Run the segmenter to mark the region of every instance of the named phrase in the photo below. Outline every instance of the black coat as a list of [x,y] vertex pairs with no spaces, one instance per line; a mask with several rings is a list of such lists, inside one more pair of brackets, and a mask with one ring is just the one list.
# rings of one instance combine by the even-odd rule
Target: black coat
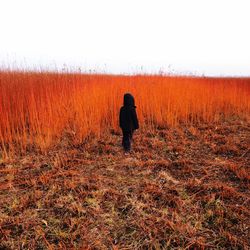
[[134,97],[130,94],[128,93],[124,95],[124,105],[121,107],[120,112],[119,120],[119,124],[123,131],[126,131],[131,132],[134,130],[139,128],[139,126],[136,112],[136,108],[134,100]]

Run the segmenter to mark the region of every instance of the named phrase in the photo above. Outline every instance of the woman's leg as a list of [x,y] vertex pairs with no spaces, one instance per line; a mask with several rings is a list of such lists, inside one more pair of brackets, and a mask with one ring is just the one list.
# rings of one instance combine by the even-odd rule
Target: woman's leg
[[130,133],[130,140],[132,140],[133,135],[134,131],[133,129]]
[[129,151],[130,149],[130,132],[126,131],[123,131],[123,137],[122,144],[125,151]]

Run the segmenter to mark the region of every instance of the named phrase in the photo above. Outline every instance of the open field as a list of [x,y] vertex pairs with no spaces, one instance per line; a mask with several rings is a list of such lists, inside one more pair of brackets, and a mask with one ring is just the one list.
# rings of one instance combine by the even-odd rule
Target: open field
[[71,134],[76,145],[91,136],[101,137],[100,135],[111,130],[118,131],[118,114],[123,101],[124,92],[131,92],[135,97],[138,115],[142,129],[146,130],[157,127],[163,128],[169,126],[173,127],[179,124],[197,124],[207,122],[217,123],[235,116],[241,119],[247,119],[250,113],[250,78],[205,78],[183,77],[143,76],[83,75],[79,74],[0,72],[0,146],[4,155],[23,154],[30,150],[34,152],[34,147],[43,151],[52,146],[58,144],[65,134]]
[[75,146],[65,143],[50,150],[47,155],[32,153],[26,156],[0,165],[0,226],[1,248],[6,249],[66,249],[82,247],[82,249],[224,249],[250,249],[250,154],[249,150],[250,138],[250,123],[238,121],[218,125],[204,124],[198,127],[158,130],[153,133],[136,133],[131,156],[125,157],[120,148],[121,136],[113,134],[98,140],[93,138],[91,143]]
[[[250,83],[249,79],[168,78],[162,76],[142,77],[77,75],[0,73],[0,142],[1,146],[0,173],[0,249],[185,249],[250,249],[250,242]],[[121,148],[121,134],[117,124],[119,108],[122,103],[122,94],[127,91],[132,92],[135,97],[141,128],[135,133],[131,155],[125,156]]]

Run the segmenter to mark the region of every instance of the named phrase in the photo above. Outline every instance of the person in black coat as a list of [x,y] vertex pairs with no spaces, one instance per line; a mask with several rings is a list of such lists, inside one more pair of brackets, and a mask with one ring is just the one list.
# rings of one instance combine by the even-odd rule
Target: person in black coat
[[123,137],[122,144],[125,151],[125,152],[129,152],[131,147],[131,143],[132,137],[134,130],[138,129],[139,125],[136,112],[136,108],[134,98],[130,93],[126,93],[125,95],[124,93],[124,101],[123,105],[120,110],[119,120],[119,124],[121,128],[123,133]]

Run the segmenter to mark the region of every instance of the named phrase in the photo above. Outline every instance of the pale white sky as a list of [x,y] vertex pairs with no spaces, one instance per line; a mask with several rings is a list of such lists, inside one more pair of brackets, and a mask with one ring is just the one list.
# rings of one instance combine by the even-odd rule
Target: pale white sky
[[75,68],[79,67],[83,70],[94,70],[115,73],[123,73],[144,72],[153,73],[160,70],[180,72],[185,74],[190,73],[210,75],[241,75],[250,76],[250,0],[244,0],[107,0],[0,0],[0,65],[5,66],[50,69],[57,68],[62,69],[66,63],[67,68]]

